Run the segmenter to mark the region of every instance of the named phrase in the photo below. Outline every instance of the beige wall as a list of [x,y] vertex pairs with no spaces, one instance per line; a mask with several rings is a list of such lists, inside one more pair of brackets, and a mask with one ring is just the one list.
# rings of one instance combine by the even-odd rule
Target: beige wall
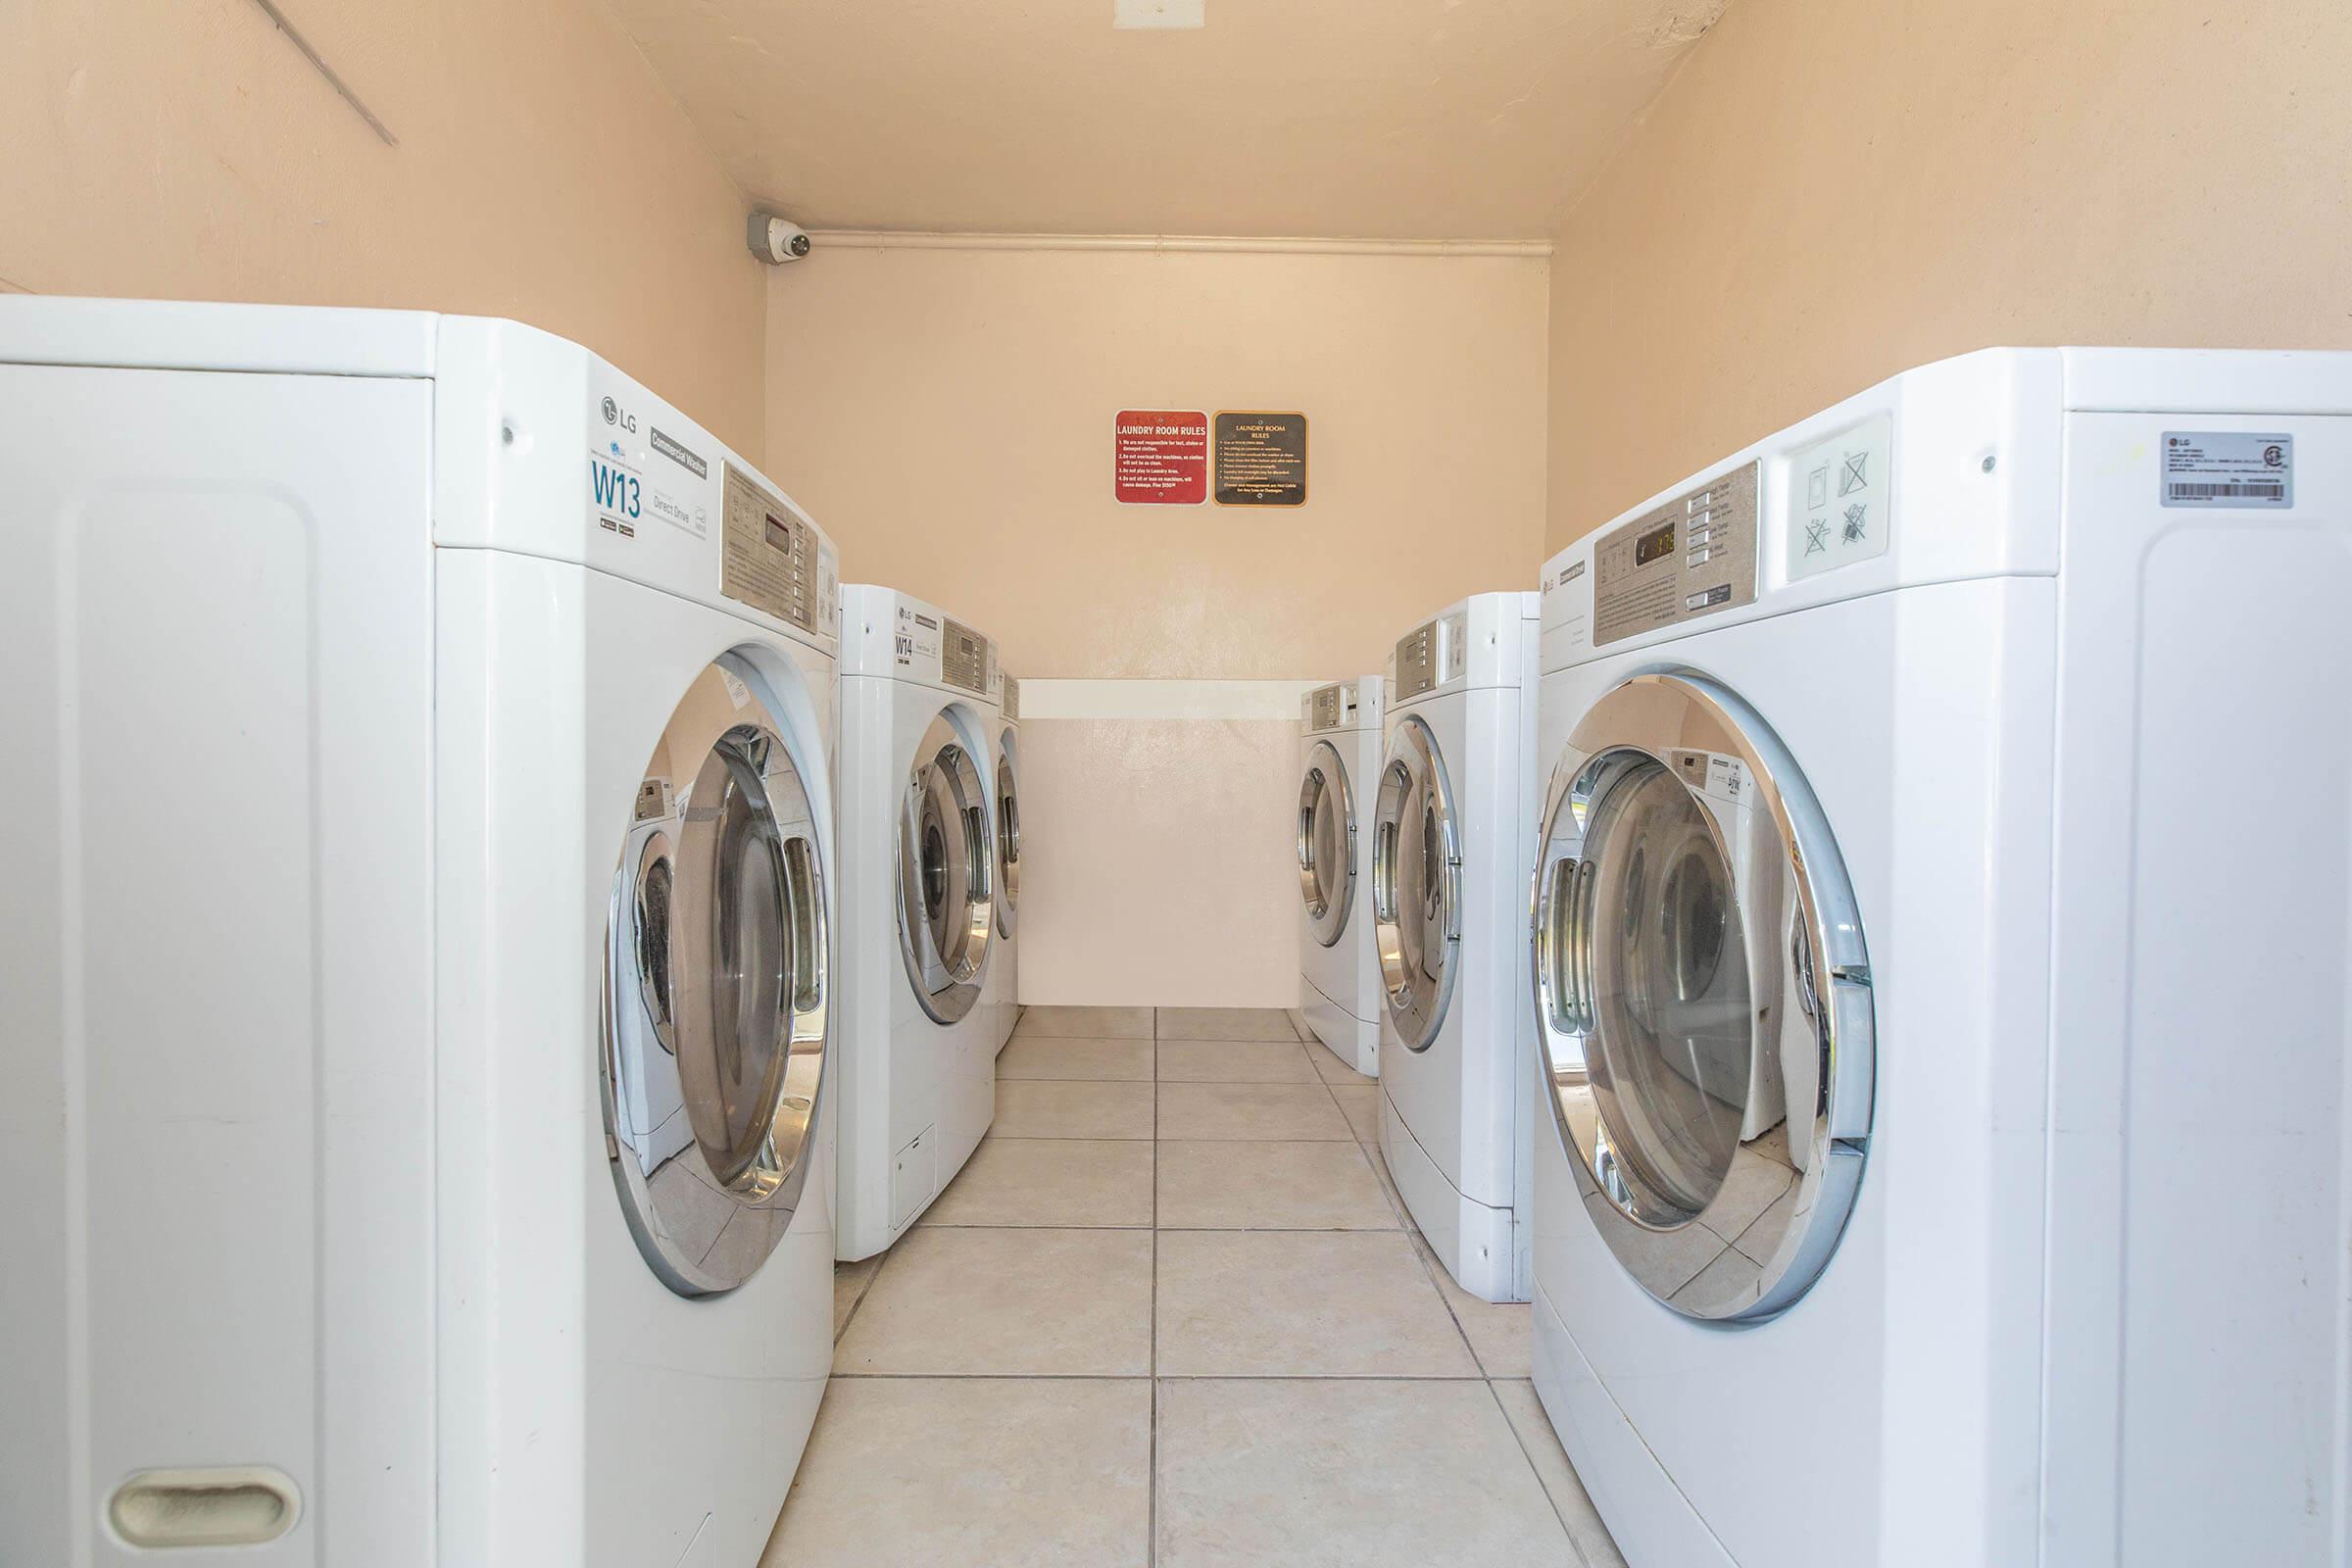
[[[1543,533],[1545,263],[1539,258],[827,248],[808,260],[777,270],[769,293],[768,469],[837,536],[848,579],[881,581],[936,601],[1001,639],[1007,666],[1025,677],[1335,677],[1372,669],[1411,619],[1466,594],[1529,581]],[[1310,417],[1310,498],[1302,509],[1120,507],[1111,500],[1111,428],[1120,408],[1296,408]]]
[[[1396,635],[1454,598],[1531,580],[1543,522],[1545,270],[1543,258],[843,248],[820,244],[810,261],[779,270],[770,292],[769,469],[836,534],[847,578],[881,581],[936,601],[1000,639],[1005,666],[1023,679],[1024,881],[1019,988],[1025,1003],[1166,1003],[1280,1006],[1297,1003],[1298,905],[1290,825],[1298,793],[1298,683],[1378,671]],[[1118,507],[1109,494],[1112,416],[1126,407],[1299,409],[1310,416],[1310,501],[1297,510]]]
[[399,140],[386,147],[249,0],[32,0],[0,12],[0,287],[44,292],[409,307],[513,316],[588,343],[755,457],[762,435],[763,270],[742,246],[742,200],[601,0],[288,0],[287,13]]
[[[1024,855],[1018,979],[1023,1001],[1082,1004],[1296,1006],[1298,985],[1298,894],[1293,855],[1300,753],[1297,718],[1250,716],[1267,709],[1296,708],[1287,686],[1277,702],[1188,702],[1180,717],[1122,703],[1113,717],[1035,717],[1022,725]],[[1055,701],[1064,694],[1039,691],[1054,712],[1089,711],[1092,703]]]
[[2177,0],[1740,0],[1690,56],[1558,236],[1553,267],[1549,548],[1558,548],[1707,461],[1909,365],[1999,342],[2352,347],[2352,9],[2335,0],[2219,6]]

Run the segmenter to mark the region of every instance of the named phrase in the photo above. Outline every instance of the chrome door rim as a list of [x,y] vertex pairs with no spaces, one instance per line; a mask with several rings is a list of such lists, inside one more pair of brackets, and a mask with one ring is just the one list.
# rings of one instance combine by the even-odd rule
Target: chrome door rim
[[[1427,1051],[1444,1024],[1459,968],[1461,846],[1449,780],[1433,732],[1419,715],[1401,718],[1384,755],[1374,821],[1372,886],[1374,926],[1385,1002],[1393,1024],[1407,1050]],[[1438,931],[1438,970],[1429,973],[1425,949],[1419,976],[1404,942],[1399,898],[1401,815],[1409,799],[1420,801],[1424,822],[1424,856],[1435,854],[1434,878],[1425,878],[1419,923],[1424,936],[1433,921]]]
[[[1855,1200],[1868,1152],[1875,1096],[1875,1007],[1859,907],[1827,817],[1793,759],[1757,713],[1719,682],[1692,671],[1634,676],[1603,697],[1576,725],[1552,773],[1542,814],[1531,906],[1531,975],[1538,1025],[1537,1085],[1595,1224],[1617,1256],[1650,1295],[1690,1318],[1721,1322],[1757,1321],[1783,1312],[1812,1286],[1835,1251]],[[1656,1212],[1617,1148],[1605,1099],[1592,1074],[1600,1022],[1592,1005],[1592,962],[1579,927],[1600,859],[1584,858],[1585,836],[1595,809],[1643,760],[1681,780],[1668,759],[1679,751],[1735,759],[1753,782],[1755,822],[1769,837],[1783,888],[1775,939],[1756,950],[1775,955],[1778,983],[1752,1027],[1773,1032],[1788,1090],[1788,1145],[1792,1195],[1742,1225],[1730,1218],[1728,1178],[1696,1213]],[[1668,1267],[1670,1255],[1690,1256],[1683,1234],[1695,1224],[1721,1248],[1713,1262],[1682,1279]],[[1812,1111],[1797,1109],[1798,1089],[1810,1085]],[[1733,1158],[1764,1158],[1742,1144]]]
[[657,828],[645,837],[631,884],[630,915],[634,964],[642,1012],[658,1043],[670,1056],[676,1054],[674,996],[670,983],[670,910],[675,846],[669,833]]
[[[598,1056],[608,1156],[628,1228],[650,1269],[680,1296],[708,1296],[735,1289],[753,1277],[780,1243],[805,1191],[829,1066],[830,938],[823,849],[808,779],[820,777],[791,746],[751,666],[731,654],[705,667],[683,696],[655,751],[656,764],[695,768],[686,782],[652,772],[645,785],[666,812],[617,869],[609,901]],[[740,945],[723,929],[742,892],[701,859],[727,850],[729,828],[749,822],[752,839],[733,845],[763,868],[774,902],[777,971],[774,1006],[743,1009]],[[705,1065],[702,1056],[719,1052],[720,1010],[733,1013],[730,1027],[766,1038],[759,1084],[737,1104],[726,1081],[740,1054]],[[625,1105],[674,1097],[689,1127],[681,1145],[666,1115],[659,1128],[634,1128]],[[650,875],[661,875],[676,896],[648,898]],[[645,963],[657,952],[670,995]],[[668,931],[658,935],[647,924],[665,915]]]
[[[933,716],[918,744],[900,802],[898,844],[898,926],[902,956],[913,995],[933,1021],[949,1025],[966,1016],[981,998],[982,978],[994,932],[996,837],[990,802],[963,733],[947,710]],[[936,904],[941,917],[936,929],[931,915]]]
[[[1349,781],[1343,759],[1329,741],[1321,741],[1310,751],[1300,787],[1297,846],[1302,898],[1311,934],[1322,947],[1336,947],[1349,922],[1356,885],[1356,823]],[[1336,801],[1342,814],[1342,859],[1336,895],[1326,897],[1315,857],[1315,811],[1325,801]]]
[[1020,872],[1020,836],[1017,746],[1009,729],[1000,737],[997,763],[997,835],[999,879],[996,903],[998,933],[1011,938],[1016,926]]

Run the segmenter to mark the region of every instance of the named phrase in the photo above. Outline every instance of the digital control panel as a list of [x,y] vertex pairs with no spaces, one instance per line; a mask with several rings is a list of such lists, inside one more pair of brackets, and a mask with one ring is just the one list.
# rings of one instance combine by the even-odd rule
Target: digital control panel
[[1356,709],[1355,692],[1352,683],[1337,683],[1317,689],[1310,697],[1308,723],[1310,731],[1318,732],[1337,729],[1353,718]]
[[1424,624],[1398,641],[1393,650],[1390,695],[1391,703],[1408,700],[1466,674],[1467,645],[1467,612],[1457,612]]
[[1396,642],[1392,659],[1391,688],[1395,699],[1403,700],[1428,692],[1436,686],[1439,676],[1439,622],[1430,622],[1418,628]]
[[724,472],[721,592],[726,596],[810,632],[834,633],[834,570],[830,560],[819,561],[818,533],[776,497],[730,464]]
[[994,662],[993,650],[987,638],[948,617],[944,626],[941,647],[942,680],[984,696],[989,692]]
[[1681,495],[1603,537],[1594,548],[1592,643],[1596,647],[1755,601],[1757,565],[1759,465],[1751,463]]

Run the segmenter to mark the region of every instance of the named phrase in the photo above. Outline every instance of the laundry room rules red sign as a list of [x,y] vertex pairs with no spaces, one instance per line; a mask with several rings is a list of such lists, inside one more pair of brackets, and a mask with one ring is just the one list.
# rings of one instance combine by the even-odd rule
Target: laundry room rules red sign
[[1209,419],[1204,411],[1125,410],[1117,414],[1114,426],[1114,497],[1118,503],[1136,505],[1200,505],[1207,499]]

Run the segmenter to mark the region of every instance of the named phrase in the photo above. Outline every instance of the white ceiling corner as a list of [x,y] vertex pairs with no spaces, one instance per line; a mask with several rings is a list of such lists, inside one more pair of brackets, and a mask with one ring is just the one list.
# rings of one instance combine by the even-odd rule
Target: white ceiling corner
[[1721,0],[1219,0],[1200,28],[1118,27],[1106,11],[1169,0],[614,0],[621,19],[746,194],[810,227],[1016,233],[1348,237],[1375,239],[1532,239],[1545,237],[1683,53],[1722,10]]

